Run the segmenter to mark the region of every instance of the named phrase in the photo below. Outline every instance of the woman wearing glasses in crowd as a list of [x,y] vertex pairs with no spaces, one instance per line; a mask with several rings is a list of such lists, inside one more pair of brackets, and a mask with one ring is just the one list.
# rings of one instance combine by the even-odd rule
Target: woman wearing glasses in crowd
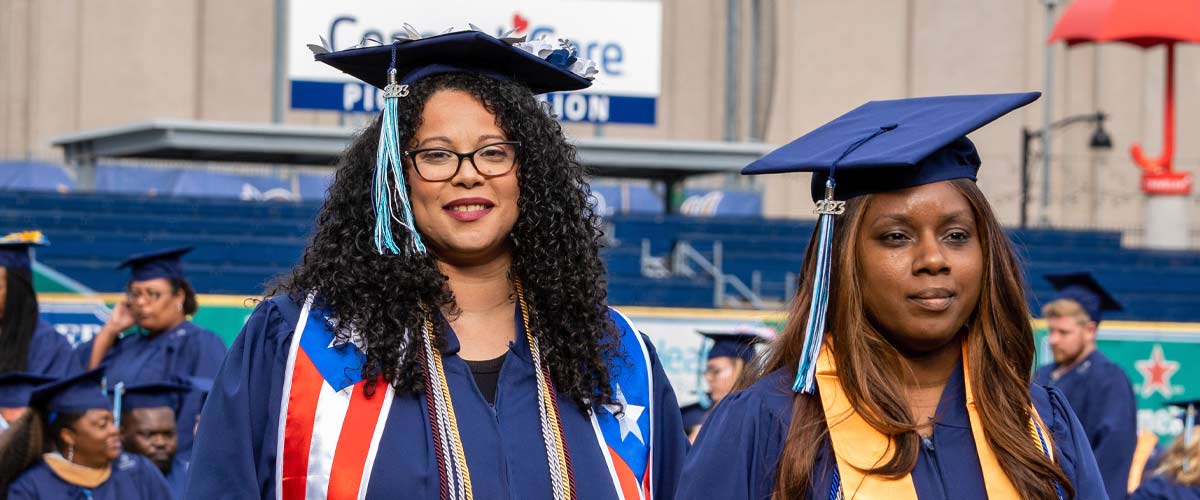
[[535,98],[535,93],[584,89],[595,69],[560,42],[497,39],[476,30],[334,52],[316,48],[317,59],[384,90],[383,115],[352,142],[340,163],[301,264],[256,309],[233,346],[212,387],[201,421],[187,498],[521,498],[671,498],[686,445],[676,400],[652,346],[621,313],[607,307],[598,222],[583,171],[557,122]]
[[[175,377],[195,377],[210,378],[214,376],[226,352],[224,344],[216,334],[187,320],[198,308],[195,292],[184,276],[181,259],[192,248],[179,248],[136,255],[129,258],[118,267],[131,269],[125,300],[116,304],[109,319],[93,340],[77,347],[76,352],[89,370],[104,365],[109,386],[124,382],[152,380],[169,380]],[[177,429],[193,429],[202,404],[202,396],[198,392],[185,398],[176,417]],[[178,453],[186,457],[192,446],[192,432],[179,432]]]

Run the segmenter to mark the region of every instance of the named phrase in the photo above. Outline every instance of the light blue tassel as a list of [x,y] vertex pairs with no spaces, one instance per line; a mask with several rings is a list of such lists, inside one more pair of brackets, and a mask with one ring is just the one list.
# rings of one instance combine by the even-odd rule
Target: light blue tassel
[[[396,72],[393,67],[389,72],[389,84],[385,88],[384,106],[373,186],[373,201],[375,212],[374,242],[379,254],[400,254],[402,249],[396,242],[392,230],[393,219],[408,231],[408,239],[403,244],[404,250],[415,253],[424,254],[426,249],[415,227],[400,156],[400,150],[397,126],[398,120],[398,99],[407,95],[408,91],[407,86],[396,85]],[[393,213],[393,204],[398,204],[398,214]]]
[[831,165],[825,185],[826,189],[825,198],[817,203],[815,213],[819,214],[816,263],[813,287],[813,294],[806,326],[802,352],[799,360],[797,374],[792,387],[794,392],[806,394],[814,394],[816,386],[817,361],[825,335],[825,329],[830,281],[832,240],[835,220],[834,216],[844,213],[846,202],[834,200],[835,183],[834,177],[838,164],[857,148],[883,133],[897,128],[897,124],[889,124],[880,127],[871,134],[851,144]]
[[1186,410],[1184,436],[1184,448],[1185,452],[1182,467],[1184,473],[1190,471],[1190,461],[1187,454],[1190,450],[1195,423],[1196,408],[1194,404],[1189,403]]
[[113,386],[113,410],[114,426],[119,429],[121,424],[122,404],[125,386],[124,382],[119,382]]
[[844,202],[833,201],[834,182],[831,178],[826,181],[826,198],[818,203],[817,211],[820,215],[818,225],[817,251],[813,289],[813,295],[806,324],[804,342],[793,387],[793,391],[811,395],[815,390],[815,377],[817,369],[817,362],[824,336],[828,301],[831,260],[831,250],[834,221],[834,216],[844,210]]

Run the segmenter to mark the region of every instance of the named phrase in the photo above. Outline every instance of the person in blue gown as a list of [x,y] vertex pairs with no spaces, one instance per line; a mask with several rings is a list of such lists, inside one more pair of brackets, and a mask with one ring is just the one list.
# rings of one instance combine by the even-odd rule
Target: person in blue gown
[[154,380],[140,381],[128,386],[123,385],[114,391],[120,394],[120,427],[123,450],[146,457],[156,466],[166,479],[172,492],[172,498],[182,498],[187,476],[187,464],[177,452],[178,434],[191,433],[193,429],[177,429],[176,413],[193,388],[183,379],[173,380]]
[[1162,452],[1153,465],[1147,464],[1148,469],[1142,482],[1130,496],[1131,500],[1200,500],[1200,436],[1197,436],[1195,426],[1200,400],[1191,399],[1167,403],[1183,409],[1184,431]]
[[1097,329],[1104,311],[1121,311],[1121,306],[1089,272],[1046,275],[1058,292],[1054,300],[1043,306],[1042,313],[1047,322],[1049,344],[1055,361],[1039,368],[1035,376],[1036,383],[1057,388],[1065,394],[1084,429],[1100,469],[1110,500],[1126,499],[1129,477],[1137,441],[1137,414],[1136,401],[1129,378],[1123,369],[1104,355],[1096,346]]
[[[134,255],[119,265],[132,271],[125,300],[116,304],[109,319],[95,338],[77,347],[77,355],[89,369],[104,365],[110,385],[122,382],[129,384],[142,380],[166,380],[190,376],[214,377],[226,352],[224,342],[214,333],[187,320],[198,308],[195,292],[184,275],[181,258],[192,248],[180,248]],[[191,395],[185,399],[176,417],[178,428],[193,429],[201,408],[200,395]],[[190,450],[193,441],[191,433],[180,433],[178,441],[179,450]]]
[[687,444],[676,399],[653,346],[626,317],[606,304],[600,226],[588,198],[584,172],[558,124],[534,93],[585,89],[595,68],[564,41],[497,38],[478,31],[456,31],[434,36],[336,52],[315,46],[316,58],[384,90],[383,115],[356,138],[341,160],[302,262],[252,313],[216,377],[201,416],[185,498],[283,498],[603,499],[672,498]]
[[[93,370],[36,387],[31,397],[31,409],[0,441],[0,496],[6,493],[9,500],[157,500],[171,498],[166,481],[155,466],[142,456],[122,452],[110,400],[105,388],[102,370]],[[51,449],[44,448],[42,440],[36,438],[44,434]]]
[[981,160],[967,134],[1038,97],[1034,93],[915,98],[870,102],[759,159],[742,171],[747,174],[813,171],[812,194],[820,221],[804,257],[803,281],[782,334],[740,388],[716,406],[687,457],[677,499],[704,499],[837,498],[906,500],[1008,498],[1037,499],[1107,499],[1084,432],[1061,391],[1031,384],[1035,344],[1016,255],[975,180]]
[[68,340],[40,317],[37,297],[33,287],[32,258],[31,254],[34,247],[48,244],[46,238],[38,230],[10,234],[0,238],[0,373],[11,372],[27,372],[40,374],[56,378],[64,376],[79,369]]
[[729,394],[746,367],[754,358],[757,344],[768,342],[774,337],[774,332],[767,328],[759,328],[744,326],[729,330],[705,330],[698,332],[712,342],[702,350],[704,362],[701,366],[701,373],[708,391],[700,394],[700,401],[681,408],[685,428],[690,440],[694,439],[712,407]]

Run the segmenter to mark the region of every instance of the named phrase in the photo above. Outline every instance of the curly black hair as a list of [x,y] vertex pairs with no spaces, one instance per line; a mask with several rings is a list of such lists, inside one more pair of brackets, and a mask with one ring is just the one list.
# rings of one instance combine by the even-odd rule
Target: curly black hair
[[[509,277],[521,279],[530,311],[530,323],[557,391],[570,397],[583,412],[613,401],[606,361],[619,355],[617,331],[607,313],[605,270],[599,255],[602,235],[598,217],[590,201],[585,171],[557,121],[547,113],[527,87],[463,72],[430,76],[410,86],[410,94],[398,101],[398,132],[401,145],[411,145],[426,102],[439,90],[456,90],[475,96],[492,115],[510,140],[520,141],[518,218],[510,235],[514,255]],[[286,293],[299,300],[316,290],[318,305],[329,312],[336,325],[353,325],[366,344],[365,374],[381,374],[396,390],[416,393],[424,388],[419,335],[424,319],[423,311],[458,311],[447,277],[439,271],[433,251],[426,255],[379,255],[373,243],[372,183],[381,119],[377,119],[356,137],[341,159],[316,222],[315,232],[300,264],[269,293]],[[407,229],[393,222],[393,234],[403,235]],[[348,328],[339,328],[337,335],[346,337]]]

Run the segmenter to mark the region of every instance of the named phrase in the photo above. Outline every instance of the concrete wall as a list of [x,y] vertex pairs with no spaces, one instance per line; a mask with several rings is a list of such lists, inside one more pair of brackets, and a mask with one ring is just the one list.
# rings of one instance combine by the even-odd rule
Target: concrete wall
[[[63,134],[157,118],[270,122],[273,0],[3,0],[0,11],[0,158],[58,158],[49,141]],[[750,0],[740,0],[739,109],[735,128],[738,141],[749,139],[756,118],[767,143],[783,144],[867,100],[938,94],[1040,90],[1043,85],[1045,12],[1038,1],[997,0],[763,0],[765,46],[751,55]],[[1136,229],[1142,225],[1139,173],[1128,156],[1131,143],[1140,142],[1153,155],[1160,151],[1164,51],[1112,44],[1103,46],[1055,47],[1054,119],[1104,109],[1115,146],[1111,152],[1093,153],[1086,147],[1092,128],[1079,124],[1054,135],[1047,218],[1055,225]],[[568,125],[570,135],[721,141],[724,130],[726,0],[664,0],[662,90],[656,127]],[[980,184],[1005,223],[1018,221],[1020,127],[1041,127],[1045,102],[1038,102],[972,135],[985,158]],[[1177,168],[1196,172],[1200,158],[1200,46],[1181,46],[1177,53]],[[769,180],[719,180],[757,185],[764,189],[768,216],[810,216],[806,175],[793,175]],[[333,112],[287,111],[287,124],[337,125],[347,120]],[[761,112],[751,117],[750,76],[757,55],[761,90],[771,90],[757,102]],[[1035,158],[1030,220],[1040,217],[1041,169]],[[1193,219],[1200,219],[1200,207],[1192,198]]]

